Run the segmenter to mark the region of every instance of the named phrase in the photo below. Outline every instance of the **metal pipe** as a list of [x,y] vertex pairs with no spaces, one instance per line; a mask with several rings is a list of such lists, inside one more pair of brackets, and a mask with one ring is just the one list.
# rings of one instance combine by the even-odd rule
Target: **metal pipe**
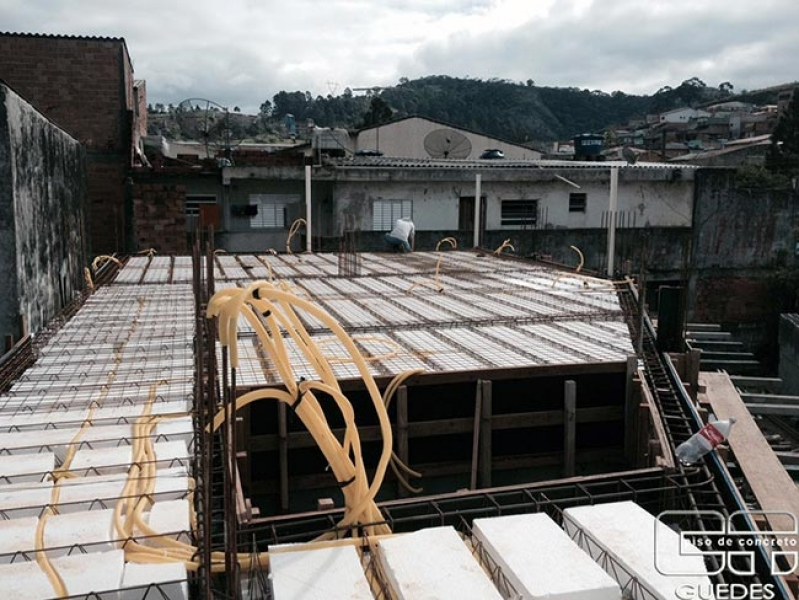
[[312,201],[311,178],[311,164],[309,163],[305,165],[305,189],[306,211],[306,251],[310,253],[312,252]]
[[474,219],[474,223],[473,246],[476,248],[480,246],[481,213],[481,174],[477,173],[475,177],[475,197],[474,208],[475,212]]
[[608,223],[607,275],[612,278],[614,273],[616,216],[618,199],[618,185],[619,167],[611,167],[610,172],[609,218]]

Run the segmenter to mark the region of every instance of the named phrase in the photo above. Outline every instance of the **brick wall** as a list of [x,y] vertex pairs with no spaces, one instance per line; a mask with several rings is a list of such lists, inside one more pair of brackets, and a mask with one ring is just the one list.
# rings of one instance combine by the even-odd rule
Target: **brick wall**
[[86,150],[90,245],[92,255],[124,251],[124,183],[132,157],[132,146],[133,72],[124,39],[17,34],[0,34],[0,77],[39,111],[81,143]]
[[162,254],[186,254],[188,251],[185,210],[185,186],[171,183],[145,183],[139,182],[132,185],[133,219],[133,233],[136,250],[153,248]]

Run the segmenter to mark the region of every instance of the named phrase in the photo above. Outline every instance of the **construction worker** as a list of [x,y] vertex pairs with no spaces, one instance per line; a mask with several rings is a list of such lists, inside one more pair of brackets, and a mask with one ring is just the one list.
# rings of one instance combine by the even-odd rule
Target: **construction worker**
[[386,234],[385,240],[394,251],[399,252],[410,252],[414,249],[415,241],[415,227],[410,218],[401,218],[396,221],[394,227],[391,232]]

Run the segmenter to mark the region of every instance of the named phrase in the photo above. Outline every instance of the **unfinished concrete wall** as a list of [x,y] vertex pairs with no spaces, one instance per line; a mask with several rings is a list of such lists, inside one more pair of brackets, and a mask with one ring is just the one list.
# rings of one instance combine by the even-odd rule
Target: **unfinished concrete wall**
[[799,314],[793,313],[780,315],[779,328],[779,376],[783,381],[782,393],[792,395],[799,395]]
[[735,172],[730,170],[703,169],[698,172],[696,180],[696,207],[694,215],[693,257],[689,289],[689,319],[696,321],[720,322],[739,332],[768,366],[776,367],[777,357],[776,340],[780,313],[796,311],[797,295],[796,267],[799,263],[796,244],[799,240],[799,194],[789,190],[743,189],[735,187]]
[[40,114],[28,103],[7,86],[0,84],[0,278],[6,287],[0,297],[0,334],[20,337],[24,319],[30,332],[36,332],[83,288],[83,269],[87,264],[85,249],[84,218],[86,195],[84,153],[79,143]]

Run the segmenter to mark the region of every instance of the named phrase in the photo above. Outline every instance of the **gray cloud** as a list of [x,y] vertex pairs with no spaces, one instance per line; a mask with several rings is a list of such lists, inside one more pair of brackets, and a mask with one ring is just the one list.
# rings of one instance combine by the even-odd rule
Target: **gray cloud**
[[125,37],[137,77],[147,80],[149,101],[175,103],[190,97],[201,97],[252,111],[281,89],[310,91],[313,95],[339,93],[346,87],[390,85],[400,78],[437,74],[518,80],[534,79],[538,84],[647,93],[697,75],[711,85],[730,80],[739,90],[797,79],[793,57],[799,55],[799,37],[792,32],[799,19],[799,4],[792,0],[763,0],[754,6],[738,0],[535,0],[382,0],[296,0],[290,4],[277,0],[171,1],[140,0],[136,3],[110,3],[106,0],[40,0],[24,3],[13,0],[0,0],[3,28],[10,31]]

